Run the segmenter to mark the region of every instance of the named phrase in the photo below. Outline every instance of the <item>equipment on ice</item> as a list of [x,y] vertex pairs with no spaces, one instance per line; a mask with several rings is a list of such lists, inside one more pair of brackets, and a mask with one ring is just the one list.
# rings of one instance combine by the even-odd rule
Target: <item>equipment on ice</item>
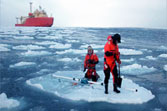
[[118,77],[118,81],[117,86],[121,88],[122,80],[121,76],[120,75],[120,63],[119,65],[119,70]]

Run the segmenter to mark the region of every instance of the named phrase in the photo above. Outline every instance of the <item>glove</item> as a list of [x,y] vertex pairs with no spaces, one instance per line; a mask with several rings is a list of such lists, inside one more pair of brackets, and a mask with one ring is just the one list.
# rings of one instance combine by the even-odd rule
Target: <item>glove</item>
[[89,59],[89,61],[88,59],[89,64],[94,64],[94,61]]
[[83,72],[87,71],[86,70],[86,68],[84,68]]

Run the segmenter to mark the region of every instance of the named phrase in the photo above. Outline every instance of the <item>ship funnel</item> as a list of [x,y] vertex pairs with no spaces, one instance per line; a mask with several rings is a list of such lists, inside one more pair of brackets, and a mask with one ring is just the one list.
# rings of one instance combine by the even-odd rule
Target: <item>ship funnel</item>
[[30,2],[30,13],[32,13],[32,2]]

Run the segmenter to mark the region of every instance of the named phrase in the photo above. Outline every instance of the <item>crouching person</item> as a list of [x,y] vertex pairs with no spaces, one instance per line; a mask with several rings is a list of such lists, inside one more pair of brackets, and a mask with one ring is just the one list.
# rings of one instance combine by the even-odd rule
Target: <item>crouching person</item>
[[87,72],[85,74],[85,78],[90,79],[91,79],[91,80],[96,82],[98,80],[99,76],[96,72],[96,67],[95,69],[96,63],[97,65],[99,61],[97,56],[94,52],[92,47],[90,46],[88,46],[88,51],[85,57],[84,64],[84,71],[82,72],[85,72],[87,68]]

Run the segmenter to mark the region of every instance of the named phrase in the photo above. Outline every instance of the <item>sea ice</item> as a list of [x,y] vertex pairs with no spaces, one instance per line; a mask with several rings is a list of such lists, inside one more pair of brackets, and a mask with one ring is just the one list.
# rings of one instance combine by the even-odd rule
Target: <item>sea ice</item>
[[20,67],[25,66],[31,66],[37,64],[33,62],[26,62],[22,61],[22,62],[17,63],[13,65],[10,65],[10,68]]
[[34,51],[28,50],[27,52],[21,53],[21,55],[26,56],[31,56],[29,57],[35,56],[48,55],[52,54],[51,53],[46,51]]
[[167,71],[167,65],[164,65],[164,70]]
[[144,52],[132,49],[126,49],[122,48],[124,49],[119,49],[119,50],[122,56],[123,55],[142,55],[143,53]]
[[41,46],[35,45],[30,45],[32,44],[28,45],[24,45],[14,46],[13,49],[22,50],[33,50],[44,49],[46,48]]
[[55,43],[54,45],[50,45],[50,47],[49,48],[62,49],[70,48],[71,46],[71,44],[67,44]]
[[163,58],[167,58],[167,54],[163,54],[159,55],[159,57]]

